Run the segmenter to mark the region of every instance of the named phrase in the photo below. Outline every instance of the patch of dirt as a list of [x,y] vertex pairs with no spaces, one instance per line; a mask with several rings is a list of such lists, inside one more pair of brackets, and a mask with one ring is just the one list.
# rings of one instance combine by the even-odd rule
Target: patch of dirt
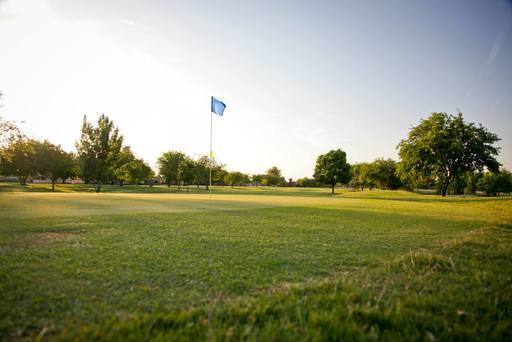
[[25,240],[27,247],[46,245],[50,245],[57,242],[71,240],[76,238],[80,234],[81,230],[77,230],[65,229],[67,230],[51,231],[31,234],[30,237]]

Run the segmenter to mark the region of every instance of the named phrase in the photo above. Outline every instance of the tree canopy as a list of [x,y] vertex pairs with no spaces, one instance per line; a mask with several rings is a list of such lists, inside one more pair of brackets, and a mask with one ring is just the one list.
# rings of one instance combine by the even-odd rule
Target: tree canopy
[[318,156],[316,163],[314,177],[317,180],[322,183],[331,185],[333,196],[336,183],[347,184],[350,180],[350,166],[347,162],[346,157],[346,153],[340,149],[332,150],[325,154]]
[[2,148],[0,156],[0,165],[2,174],[8,174],[17,176],[21,185],[25,185],[28,176],[37,174],[38,167],[36,160],[36,147],[38,143],[36,140],[26,138],[20,135],[16,140],[11,141],[6,147]]
[[87,120],[86,116],[84,116],[80,140],[76,143],[77,153],[81,175],[85,182],[94,182],[96,192],[100,192],[103,183],[113,178],[117,161],[122,147],[123,139],[122,135],[120,135],[119,130],[107,116],[103,114],[98,118],[97,127],[93,127]]
[[284,177],[283,177],[280,169],[276,166],[272,166],[272,167],[268,169],[262,181],[263,181],[264,185],[275,186],[280,185],[280,184],[285,182],[285,181]]
[[35,144],[35,163],[39,175],[48,177],[52,183],[52,191],[55,191],[55,183],[58,178],[65,180],[66,178],[74,176],[75,170],[75,162],[73,154],[63,151],[60,146],[53,144],[46,140],[44,142]]
[[183,167],[180,168],[181,163],[185,160],[186,156],[183,152],[179,151],[169,151],[163,153],[158,159],[157,163],[158,163],[160,175],[164,177],[166,183],[169,187],[173,183],[179,186],[180,182],[180,174],[183,168]]
[[461,113],[455,116],[444,113],[432,113],[430,117],[421,121],[419,125],[411,129],[407,138],[401,141],[398,146],[400,159],[399,172],[406,180],[419,180],[427,178],[435,179],[440,185],[442,197],[446,195],[448,187],[457,178],[470,171],[482,171],[485,167],[493,172],[499,169],[499,163],[495,158],[500,148],[493,146],[499,139],[496,134],[490,132],[483,126],[465,122]]
[[494,173],[492,172],[486,172],[479,180],[477,184],[477,188],[482,191],[483,191],[488,195],[498,196],[502,193],[512,193],[512,173],[505,169],[503,169],[499,172]]

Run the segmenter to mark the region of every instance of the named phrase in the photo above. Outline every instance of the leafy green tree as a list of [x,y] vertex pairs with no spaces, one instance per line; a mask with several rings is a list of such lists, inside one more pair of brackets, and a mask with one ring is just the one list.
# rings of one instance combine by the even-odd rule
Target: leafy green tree
[[38,141],[32,139],[28,139],[23,136],[18,136],[17,139],[10,141],[10,143],[1,150],[0,157],[0,161],[1,173],[5,175],[14,175],[18,177],[20,185],[26,185],[27,178],[32,175],[36,175],[38,170],[36,160],[36,148],[39,143]]
[[379,158],[372,163],[370,167],[370,178],[379,188],[388,190],[393,189],[397,189],[402,184],[399,178],[396,174],[397,164],[394,160],[390,159],[384,160],[386,159]]
[[255,186],[258,187],[258,185],[262,185],[264,180],[265,176],[264,174],[254,174],[256,175],[252,175],[251,178],[252,184],[253,182]]
[[206,190],[209,190],[209,177],[210,159],[208,156],[204,155],[199,157],[195,163],[195,184],[196,184],[198,188],[201,184],[206,186]]
[[364,190],[365,187],[368,187],[370,191],[376,186],[376,178],[374,173],[374,169],[370,163],[364,162],[359,164],[360,166],[359,175],[361,187],[361,190]]
[[511,172],[505,169],[501,169],[497,183],[497,194],[504,193],[510,194],[512,191],[512,176]]
[[148,182],[152,187],[153,183],[153,179],[155,175],[155,174],[152,168],[145,161],[141,159],[140,159],[135,160],[139,163],[138,172],[138,182],[143,182],[141,181]]
[[499,139],[496,134],[491,133],[482,126],[464,122],[461,112],[455,116],[444,113],[432,113],[430,117],[422,120],[418,126],[412,128],[407,137],[398,144],[400,160],[399,174],[406,175],[410,179],[415,179],[428,177],[436,180],[440,185],[442,196],[446,196],[449,185],[458,177],[470,171],[482,171],[484,167],[492,171],[498,170],[499,164],[495,158],[500,148],[493,146]]
[[55,184],[58,178],[62,178],[63,182],[67,177],[73,176],[75,172],[75,161],[73,155],[62,150],[60,146],[53,144],[46,140],[35,145],[35,163],[39,174],[49,178],[52,183],[52,191],[55,191]]
[[475,194],[476,192],[479,179],[483,176],[483,174],[479,172],[468,172],[465,176],[465,186],[464,193],[469,194]]
[[466,173],[456,176],[453,181],[449,186],[447,192],[449,194],[458,195],[463,194],[467,184],[466,183]]
[[185,185],[187,186],[187,192],[189,192],[189,185],[192,184],[195,178],[196,174],[196,164],[194,160],[187,156],[182,161],[179,166],[179,171],[180,177]]
[[361,185],[360,172],[360,165],[358,164],[351,164],[350,169],[351,179],[349,183],[349,186],[353,188],[354,188],[354,190],[358,189]]
[[370,181],[373,179],[371,172],[372,170],[369,163],[358,163],[350,165],[350,172],[351,176],[350,180],[349,185],[355,189],[359,189],[364,192],[364,188],[370,184],[370,191],[372,187],[373,189],[374,183]]
[[317,186],[315,179],[305,177],[303,178],[297,179],[296,184],[300,187],[313,187]]
[[224,183],[229,185],[233,188],[234,185],[240,185],[241,181],[242,181],[243,175],[241,172],[229,172],[224,178]]
[[274,166],[272,166],[272,167],[268,169],[265,175],[266,183],[265,185],[272,186],[276,186],[286,182],[285,181],[285,180],[281,173],[281,171],[278,167]]
[[218,163],[214,160],[213,162],[214,164],[212,167],[212,182],[216,184],[225,184],[224,179],[225,177],[228,173],[224,164]]
[[512,174],[508,170],[502,169],[501,172],[495,172],[497,173],[490,172],[486,172],[483,176],[478,182],[477,188],[481,191],[483,191],[488,195],[498,196],[502,193],[508,193],[512,192]]
[[158,159],[157,163],[159,167],[159,171],[160,175],[164,177],[166,184],[170,187],[171,183],[177,184],[179,192],[180,186],[180,178],[182,171],[180,168],[181,165],[186,158],[186,156],[183,152],[179,151],[169,151],[163,153]]
[[136,162],[136,158],[131,149],[130,146],[123,146],[113,163],[112,182],[113,183],[117,182],[121,187],[125,181],[132,182],[134,179],[133,174],[137,172],[137,168],[140,165]]
[[336,150],[332,150],[325,154],[318,156],[316,163],[314,177],[319,182],[331,185],[333,196],[335,192],[335,185],[338,183],[347,184],[350,180],[350,166],[346,160],[346,153],[340,149]]
[[77,152],[81,175],[84,181],[94,183],[95,191],[100,193],[103,183],[112,179],[114,175],[116,161],[117,161],[122,147],[123,137],[119,134],[119,130],[114,124],[106,115],[102,114],[99,118],[97,123],[97,127],[93,127],[87,120],[86,116],[84,116],[80,139],[76,144]]
[[150,166],[141,159],[135,159],[122,165],[120,169],[120,174],[123,178],[119,178],[129,183],[139,184],[140,183],[151,178],[154,174]]

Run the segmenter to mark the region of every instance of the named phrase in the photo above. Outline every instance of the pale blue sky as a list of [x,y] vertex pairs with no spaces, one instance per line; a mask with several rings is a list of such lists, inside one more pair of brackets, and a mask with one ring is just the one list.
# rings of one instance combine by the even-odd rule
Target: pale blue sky
[[37,138],[47,138],[71,151],[78,136],[83,113],[94,119],[103,112],[112,117],[135,152],[153,165],[163,151],[176,148],[192,155],[207,154],[209,146],[209,104],[211,94],[228,104],[223,118],[214,117],[214,147],[216,157],[233,169],[251,173],[263,172],[272,165],[280,166],[286,177],[312,176],[316,155],[337,147],[346,150],[349,162],[370,161],[378,157],[397,158],[396,145],[419,120],[434,111],[456,112],[459,107],[468,121],[481,123],[502,138],[500,161],[512,168],[512,5],[504,1],[170,1],[0,0],[0,89],[6,96],[0,114],[10,119],[26,121],[24,131]]

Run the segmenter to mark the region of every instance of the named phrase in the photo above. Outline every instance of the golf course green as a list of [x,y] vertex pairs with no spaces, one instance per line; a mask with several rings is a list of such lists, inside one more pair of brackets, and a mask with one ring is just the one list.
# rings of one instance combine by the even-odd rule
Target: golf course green
[[99,194],[82,185],[58,185],[55,192],[48,191],[48,185],[21,186],[2,184],[0,191],[0,339],[77,339],[248,340],[351,340],[355,339],[412,340],[463,339],[504,340],[512,338],[512,197],[442,197],[399,191],[355,191],[338,189],[333,197],[326,188],[296,188],[214,187],[211,195],[203,189],[192,188],[187,192],[165,187],[108,186]]

